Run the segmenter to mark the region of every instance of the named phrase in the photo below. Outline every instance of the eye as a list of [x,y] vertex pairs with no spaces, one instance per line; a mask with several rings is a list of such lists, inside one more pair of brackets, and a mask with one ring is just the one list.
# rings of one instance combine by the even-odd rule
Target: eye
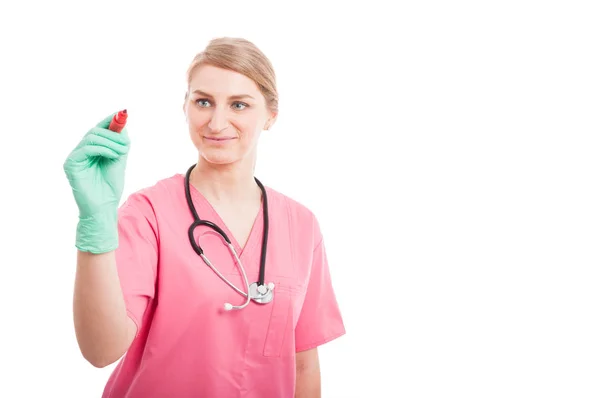
[[208,107],[210,103],[207,99],[204,99],[200,98],[202,99],[197,99],[195,102],[202,107]]
[[249,105],[245,103],[241,102],[234,102],[233,107],[237,110],[242,110],[248,107],[249,107]]

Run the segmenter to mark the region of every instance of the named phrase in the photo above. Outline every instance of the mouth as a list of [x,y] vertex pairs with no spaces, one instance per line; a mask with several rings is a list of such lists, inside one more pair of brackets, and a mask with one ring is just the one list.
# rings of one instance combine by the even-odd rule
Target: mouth
[[218,142],[226,141],[235,139],[237,137],[205,137],[207,136],[203,137],[207,140],[211,141]]

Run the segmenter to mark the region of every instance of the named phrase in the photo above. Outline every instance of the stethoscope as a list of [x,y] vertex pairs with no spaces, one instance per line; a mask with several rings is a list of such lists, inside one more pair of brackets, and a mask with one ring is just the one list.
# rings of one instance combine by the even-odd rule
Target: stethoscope
[[[249,284],[243,265],[230,240],[226,233],[217,225],[210,221],[200,219],[194,206],[191,198],[190,189],[190,176],[193,169],[196,165],[192,165],[188,170],[185,177],[185,190],[187,202],[190,210],[195,220],[189,228],[188,233],[190,242],[194,250],[213,271],[225,282],[236,291],[246,298],[246,302],[238,307],[227,302],[224,306],[225,310],[242,309],[248,305],[251,299],[257,303],[264,304],[271,302],[273,298],[273,290],[275,286],[272,282],[265,286],[264,281],[267,242],[268,234],[268,208],[266,190],[260,181],[255,176],[255,180],[262,192],[263,208],[263,234],[260,265],[259,276],[259,281]],[[209,227],[220,234],[234,257],[240,270],[248,292],[242,291],[233,284],[218,271],[204,254],[203,250],[196,241],[194,237],[194,229],[200,225],[204,225]]]

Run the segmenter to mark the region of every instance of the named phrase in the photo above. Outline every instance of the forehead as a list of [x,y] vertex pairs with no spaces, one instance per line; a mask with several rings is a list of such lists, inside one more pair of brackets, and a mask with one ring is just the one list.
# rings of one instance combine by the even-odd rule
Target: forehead
[[197,89],[209,93],[214,96],[224,96],[248,94],[256,98],[261,94],[255,82],[244,75],[233,71],[220,68],[210,65],[202,65],[195,70],[190,81],[190,93]]

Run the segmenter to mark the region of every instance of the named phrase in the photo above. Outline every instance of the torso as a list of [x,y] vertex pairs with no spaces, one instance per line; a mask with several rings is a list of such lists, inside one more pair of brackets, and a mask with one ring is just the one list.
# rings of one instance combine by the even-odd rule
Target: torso
[[[275,283],[274,300],[265,305],[252,302],[240,311],[224,311],[223,304],[241,305],[245,299],[223,281],[196,253],[189,242],[188,231],[193,219],[186,201],[183,175],[177,175],[131,197],[129,209],[121,210],[120,222],[124,230],[117,253],[128,311],[134,312],[140,327],[136,339],[113,373],[105,389],[104,398],[130,397],[135,398],[206,396],[234,396],[248,398],[273,397],[292,397],[294,391],[296,346],[307,344],[307,337],[297,340],[309,329],[296,330],[307,296],[309,279],[314,265],[315,248],[321,237],[315,218],[309,210],[281,194],[267,188],[270,221],[266,260],[265,282]],[[263,225],[261,195],[245,204],[227,204],[215,201],[213,207],[196,189],[191,189],[191,196],[201,220],[211,221],[227,231],[231,240],[245,248],[239,254],[249,282],[259,279]],[[229,251],[222,243],[221,237],[209,228],[197,227],[195,235],[215,268],[236,286],[243,287],[245,282]],[[144,254],[153,250],[151,242],[156,243],[156,260]],[[322,326],[330,336],[336,330],[335,326]],[[140,299],[150,297],[148,307],[141,307]],[[150,261],[157,261],[153,269]]]

